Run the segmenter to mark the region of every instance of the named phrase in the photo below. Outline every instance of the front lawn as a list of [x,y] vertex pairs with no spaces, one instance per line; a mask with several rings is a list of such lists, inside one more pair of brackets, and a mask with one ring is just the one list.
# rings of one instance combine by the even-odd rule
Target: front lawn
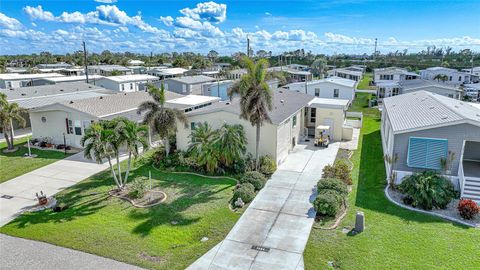
[[3,153],[3,150],[7,148],[6,142],[0,143],[0,183],[1,183],[34,170],[52,163],[66,157],[64,153],[56,151],[40,150],[31,148],[31,153],[38,156],[35,158],[24,158],[24,154],[28,153],[28,148],[23,146],[26,142],[27,138],[23,138],[15,140],[15,144],[18,149],[16,152],[10,153]]
[[[146,209],[135,208],[128,202],[108,196],[107,192],[113,187],[113,181],[108,170],[98,174],[56,195],[57,199],[69,205],[69,209],[57,214],[51,211],[25,214],[0,229],[0,233],[42,241],[91,253],[147,268],[158,269],[184,269],[222,240],[233,226],[241,214],[230,211],[228,205],[236,181],[224,178],[215,179],[191,175],[159,172],[149,165],[139,165],[132,173],[132,179],[141,176],[147,176],[150,170],[152,174],[153,186],[159,186],[167,195],[167,200],[162,204]],[[204,237],[209,237],[206,242],[199,241]]]
[[373,90],[377,89],[373,86],[370,86],[370,82],[373,81],[373,74],[371,73],[365,73],[363,76],[362,80],[358,83],[357,88],[357,89],[362,90]]
[[[359,144],[359,149],[354,153],[352,160],[354,167],[352,174],[354,182],[353,190],[348,199],[349,207],[348,214],[337,229],[333,230],[312,229],[304,255],[306,269],[329,269],[329,262],[333,263],[334,269],[480,269],[480,256],[478,256],[480,248],[480,230],[469,228],[434,217],[410,211],[396,206],[387,200],[384,194],[386,180],[380,134],[380,120],[377,112],[365,108],[360,104],[356,105],[364,111],[364,121]],[[366,231],[353,237],[342,232],[343,226],[351,229],[354,224],[356,211],[364,211],[366,221]],[[366,100],[366,96],[361,95],[359,100]]]

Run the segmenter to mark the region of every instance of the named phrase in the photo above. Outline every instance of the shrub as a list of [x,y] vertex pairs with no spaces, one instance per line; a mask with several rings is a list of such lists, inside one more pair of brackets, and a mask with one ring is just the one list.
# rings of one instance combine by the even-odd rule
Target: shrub
[[350,175],[350,169],[346,161],[342,160],[338,160],[332,165],[328,165],[324,167],[323,171],[322,178],[326,179],[327,178],[336,178],[342,180],[345,184],[350,185],[352,184],[352,179]]
[[423,171],[425,172],[418,173],[405,177],[402,183],[398,186],[400,191],[413,199],[412,204],[413,208],[418,206],[426,210],[430,210],[436,208],[444,209],[450,203],[452,199],[456,197],[456,193],[452,184],[449,180],[431,171]]
[[246,172],[242,178],[240,179],[240,183],[249,183],[253,185],[256,191],[257,191],[263,188],[267,180],[265,176],[261,173],[254,171],[250,171],[252,172]]
[[245,158],[245,171],[255,171],[256,167],[256,160],[254,156],[250,153],[248,153]]
[[273,174],[277,168],[276,163],[270,156],[266,155],[265,156],[261,156],[259,159],[259,171],[264,174],[264,175],[269,176]]
[[255,195],[255,190],[253,185],[249,183],[243,183],[239,185],[238,185],[235,190],[233,196],[232,202],[236,202],[238,198],[241,198],[244,203],[248,203],[252,201],[254,199]]
[[152,158],[153,165],[158,166],[156,167],[161,166],[162,162],[165,158],[165,149],[162,147],[160,147],[153,153]]
[[313,203],[313,206],[317,214],[328,216],[332,216],[332,217],[336,216],[340,209],[343,201],[340,195],[336,191],[332,190],[322,190],[322,192],[318,194],[318,195]]
[[146,182],[146,178],[144,177],[139,177],[141,178],[136,178],[130,185],[128,195],[132,198],[137,199],[142,198],[145,194],[148,188]]
[[457,208],[461,217],[469,220],[475,218],[475,217],[480,211],[480,207],[473,200],[467,199],[463,199],[459,201],[458,206]]
[[344,197],[349,194],[348,193],[348,188],[347,186],[342,180],[333,178],[329,178],[325,179],[321,179],[317,184],[317,189],[319,193],[322,190],[333,190],[343,197]]

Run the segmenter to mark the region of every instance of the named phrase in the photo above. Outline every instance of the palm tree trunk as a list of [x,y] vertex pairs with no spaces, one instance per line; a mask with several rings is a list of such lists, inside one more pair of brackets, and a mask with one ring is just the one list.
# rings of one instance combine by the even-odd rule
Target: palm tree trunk
[[118,179],[121,186],[119,187],[123,188],[124,186],[122,178],[120,162],[119,157],[119,151],[117,151],[116,154],[117,167],[118,173]]
[[118,188],[121,188],[120,183],[119,183],[115,172],[112,164],[110,156],[107,157],[107,158],[110,168],[111,169],[114,180]]
[[[14,148],[14,136],[13,125],[10,125],[9,129],[10,131],[9,130],[10,138],[10,145],[12,151]],[[12,123],[11,120],[10,123]]]
[[256,127],[256,161],[256,170],[258,170],[259,164],[259,151],[260,135],[260,124],[257,124]]
[[10,139],[9,141],[9,135],[6,129],[5,130],[5,127],[3,131],[4,135],[7,145],[7,149],[9,150],[13,149],[11,147]]
[[124,184],[126,184],[128,180],[129,173],[131,166],[131,159],[132,153],[130,150],[128,156],[128,160],[127,164],[128,163],[126,171],[124,180]]

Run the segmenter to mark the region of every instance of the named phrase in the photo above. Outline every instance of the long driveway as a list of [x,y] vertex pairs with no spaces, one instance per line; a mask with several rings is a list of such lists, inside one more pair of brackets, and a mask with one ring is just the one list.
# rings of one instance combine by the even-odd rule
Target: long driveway
[[99,164],[90,160],[86,160],[83,156],[83,151],[64,159],[53,163],[20,176],[0,184],[0,227],[9,222],[24,211],[25,208],[36,204],[36,193],[42,191],[48,196],[54,195],[58,192],[71,186],[95,174],[108,168],[108,163]]
[[281,165],[257,196],[224,240],[190,266],[187,270],[208,269],[237,269],[241,270],[248,269],[285,269],[292,270],[303,269],[303,254],[314,220],[315,214],[311,204],[313,198],[315,185],[320,178],[324,166],[333,163],[339,148],[339,143],[334,143],[328,148],[316,148],[310,145],[297,145],[294,150]]

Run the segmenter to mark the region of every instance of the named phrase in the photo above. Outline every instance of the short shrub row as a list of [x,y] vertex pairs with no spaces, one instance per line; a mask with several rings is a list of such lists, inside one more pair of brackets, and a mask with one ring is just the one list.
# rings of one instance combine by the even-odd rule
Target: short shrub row
[[350,175],[350,169],[346,161],[344,160],[338,160],[332,165],[328,165],[324,167],[322,177],[324,179],[330,178],[334,178],[342,180],[345,184],[350,185],[352,184],[352,179]]
[[260,190],[265,186],[267,179],[262,173],[255,171],[246,172],[240,179],[239,183],[235,189],[232,200],[233,205],[235,206],[235,204],[240,197],[243,203],[248,203],[253,200],[255,196],[255,192]]
[[317,187],[318,194],[313,204],[313,206],[318,215],[335,217],[337,215],[341,208],[344,203],[345,199],[348,194],[348,187],[342,180],[333,178],[326,178],[328,179],[323,179],[318,182]]

